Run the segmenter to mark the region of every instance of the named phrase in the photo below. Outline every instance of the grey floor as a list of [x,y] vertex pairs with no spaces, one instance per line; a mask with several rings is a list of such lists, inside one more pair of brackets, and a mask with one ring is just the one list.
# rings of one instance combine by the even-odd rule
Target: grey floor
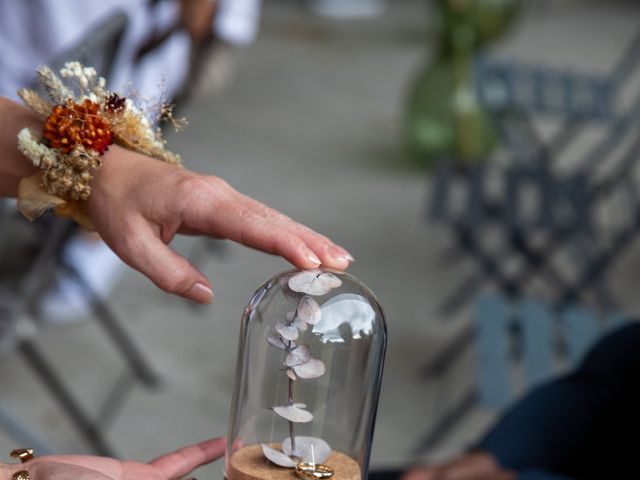
[[[349,249],[357,259],[351,270],[376,292],[387,313],[390,334],[388,357],[372,458],[373,466],[399,465],[415,460],[411,450],[444,408],[472,381],[473,356],[460,358],[451,377],[439,384],[425,381],[420,369],[468,322],[468,310],[453,319],[440,318],[435,307],[471,265],[450,266],[440,258],[450,241],[445,231],[425,223],[423,207],[428,188],[427,175],[407,165],[400,142],[404,95],[408,82],[426,56],[429,16],[423,1],[392,1],[384,18],[354,22],[330,22],[311,17],[299,2],[267,2],[260,39],[240,56],[235,81],[224,94],[196,99],[184,112],[191,124],[185,131],[170,138],[170,146],[181,154],[191,168],[223,177],[235,187],[326,234]],[[184,444],[225,434],[233,380],[238,328],[243,307],[256,286],[289,266],[283,261],[230,243],[221,256],[205,256],[198,266],[212,279],[217,299],[210,308],[194,308],[177,298],[163,294],[137,273],[126,271],[109,300],[165,381],[158,393],[137,389],[108,432],[108,437],[127,458],[146,459]],[[528,9],[522,25],[498,53],[525,60],[579,66],[587,70],[606,71],[636,29],[640,7],[634,2],[544,1]],[[43,328],[37,340],[91,410],[96,407],[108,384],[117,377],[121,364],[91,321],[76,326]],[[88,450],[15,354],[2,356],[0,403],[43,434],[62,452],[82,452]],[[441,458],[462,451],[492,420],[493,412],[477,410],[452,432],[429,458]],[[640,258],[636,247],[612,273],[611,283],[631,311],[639,306],[634,286]],[[175,247],[185,253],[198,246],[196,239],[179,239]],[[199,471],[199,478],[220,478],[220,464]],[[0,436],[0,452],[16,447],[14,440]]]

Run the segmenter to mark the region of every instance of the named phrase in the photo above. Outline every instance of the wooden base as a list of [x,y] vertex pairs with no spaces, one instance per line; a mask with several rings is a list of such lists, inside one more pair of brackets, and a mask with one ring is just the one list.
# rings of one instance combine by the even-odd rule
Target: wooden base
[[[226,480],[298,480],[292,468],[280,467],[268,461],[264,455],[260,445],[251,445],[237,450],[231,457],[226,474]],[[331,455],[322,463],[334,469],[334,474],[331,480],[361,480],[361,473],[358,463],[350,457],[340,452],[332,451]],[[279,444],[269,444],[273,448],[280,448]]]

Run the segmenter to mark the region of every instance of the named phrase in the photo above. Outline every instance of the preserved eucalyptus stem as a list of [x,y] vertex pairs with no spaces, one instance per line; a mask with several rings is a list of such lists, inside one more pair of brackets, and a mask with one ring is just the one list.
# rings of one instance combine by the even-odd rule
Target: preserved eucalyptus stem
[[277,321],[274,326],[275,333],[268,335],[266,339],[271,346],[283,352],[283,367],[288,379],[288,397],[285,405],[271,407],[274,412],[289,423],[289,438],[285,438],[281,445],[281,451],[276,450],[266,444],[261,444],[264,455],[272,462],[283,467],[292,468],[300,461],[316,461],[314,452],[322,451],[325,459],[331,452],[330,446],[322,439],[302,436],[296,439],[294,423],[307,423],[313,421],[314,415],[306,409],[306,404],[294,402],[294,382],[300,379],[314,379],[324,375],[326,368],[321,359],[313,358],[308,344],[297,344],[299,335],[320,322],[322,314],[319,304],[312,296],[323,295],[342,284],[341,280],[331,273],[314,270],[299,272],[288,280],[289,297],[294,296],[296,304],[294,309],[287,312],[283,319]]
[[[294,453],[296,449],[295,440],[295,431],[294,422],[288,420],[289,426],[289,433],[291,441],[292,451]],[[294,402],[293,397],[293,381],[290,377],[288,380],[288,401],[289,405],[293,405]]]

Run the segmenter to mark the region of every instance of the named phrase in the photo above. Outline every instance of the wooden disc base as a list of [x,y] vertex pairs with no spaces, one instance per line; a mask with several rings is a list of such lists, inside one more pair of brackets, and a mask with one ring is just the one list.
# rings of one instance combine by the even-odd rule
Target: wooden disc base
[[[242,448],[233,453],[228,464],[226,475],[226,480],[291,480],[298,479],[293,469],[278,466],[270,462],[264,455],[260,445],[252,445]],[[340,452],[333,451],[323,463],[335,470],[331,480],[361,480],[361,473],[358,463],[350,457]],[[269,444],[273,448],[280,448],[279,444]]]

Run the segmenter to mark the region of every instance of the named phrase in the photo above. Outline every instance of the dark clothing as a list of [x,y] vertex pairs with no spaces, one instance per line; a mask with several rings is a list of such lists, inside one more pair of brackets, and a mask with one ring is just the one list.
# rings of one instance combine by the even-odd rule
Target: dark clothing
[[[590,350],[581,364],[574,372],[536,388],[519,401],[502,416],[478,445],[478,449],[491,452],[504,468],[517,471],[519,480],[555,480],[580,479],[617,480],[640,479],[640,323],[632,322],[605,336]],[[399,476],[400,472],[384,472],[384,476],[370,475],[370,480],[390,480]]]
[[573,373],[533,390],[506,413],[479,444],[478,448],[490,451],[505,468],[520,471],[534,469],[547,471],[577,479],[640,479],[639,461],[635,456],[640,454],[640,324],[633,322],[607,335],[592,348],[581,364]]

